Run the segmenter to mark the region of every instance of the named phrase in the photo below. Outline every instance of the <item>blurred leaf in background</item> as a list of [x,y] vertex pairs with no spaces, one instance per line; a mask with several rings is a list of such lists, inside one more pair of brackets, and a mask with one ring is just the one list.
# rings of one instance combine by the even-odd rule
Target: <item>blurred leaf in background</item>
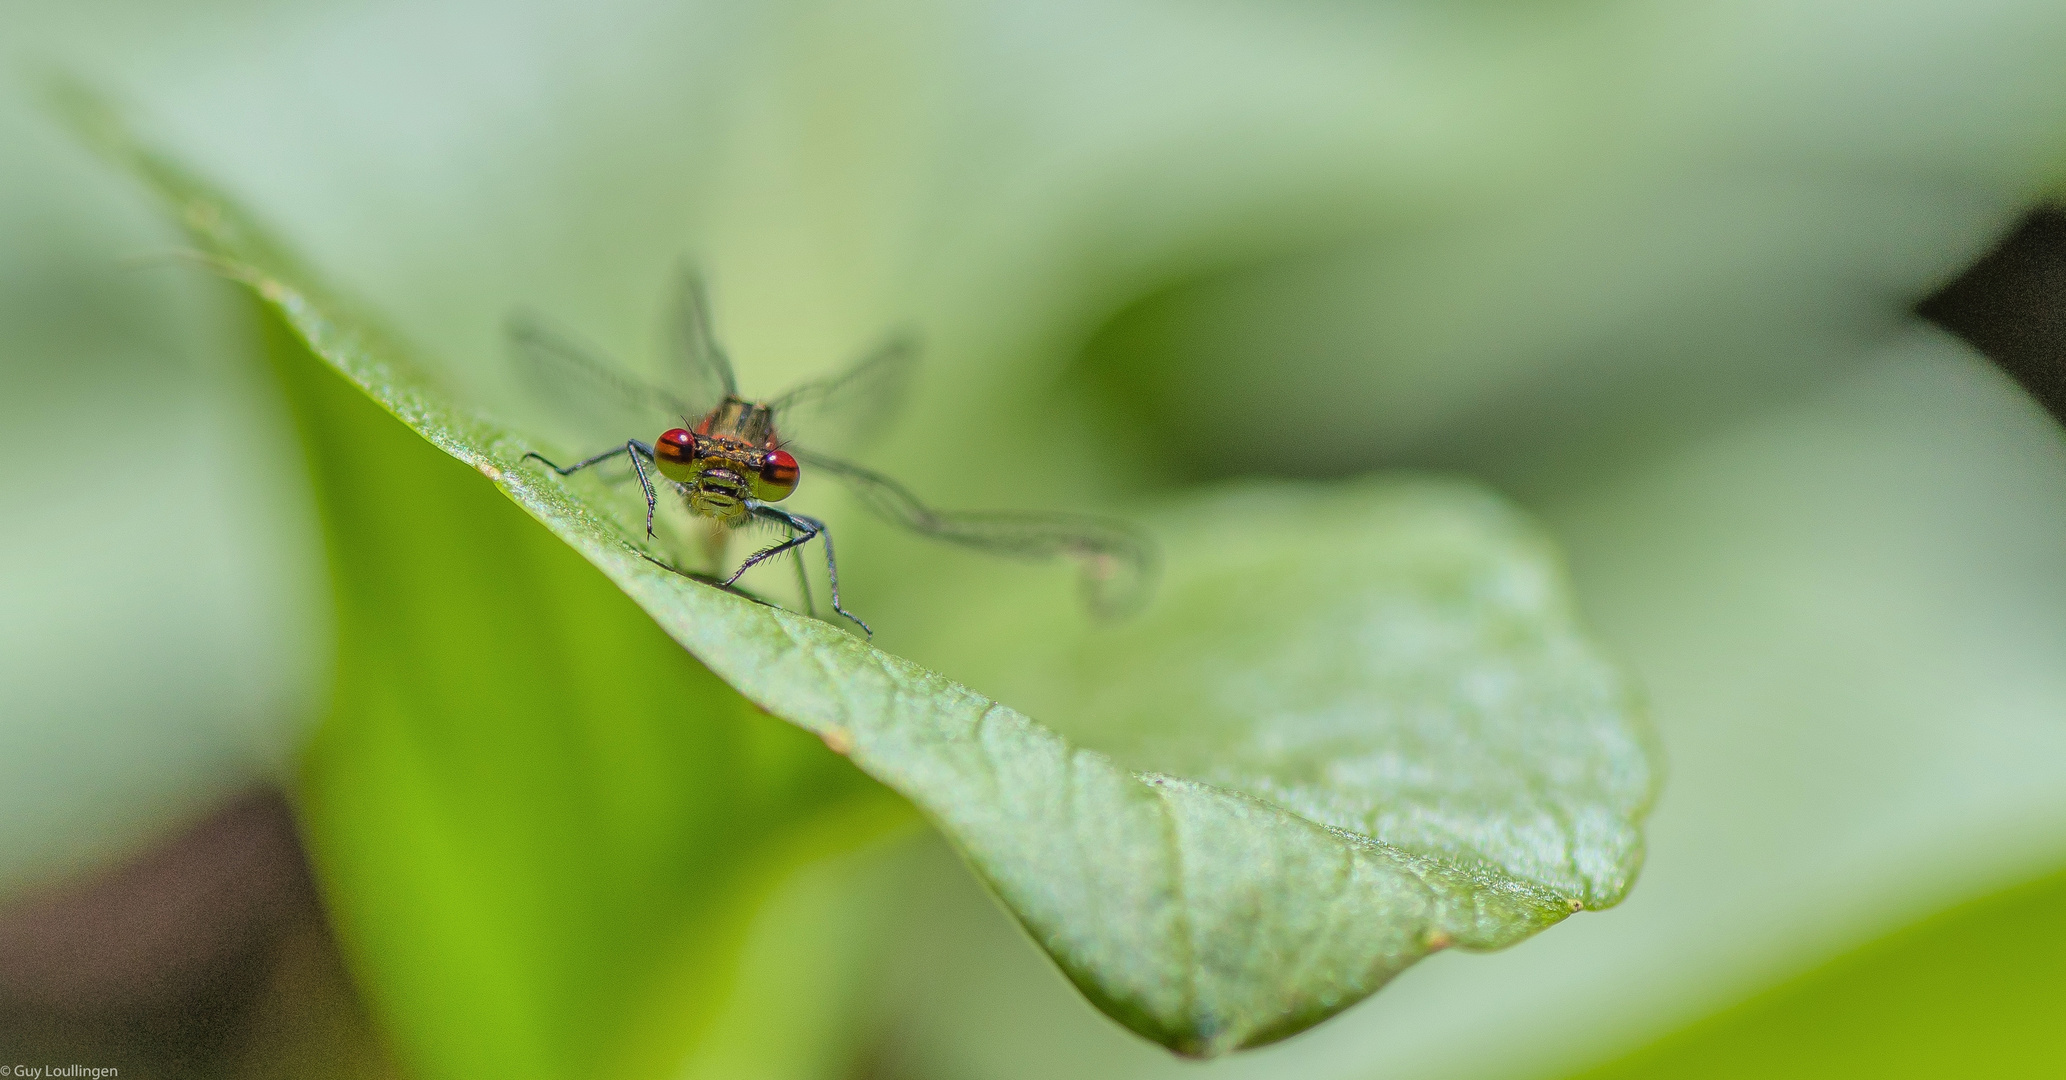
[[1938,1077],[1949,1075],[2044,1078],[2066,1072],[2066,1045],[2048,1036],[2066,1004],[2066,985],[2056,976],[2066,962],[2066,934],[2059,929],[2066,906],[2066,876],[2057,875],[1945,912],[1757,996],[1610,1066],[1580,1074],[1583,1080],[1653,1077],[1825,1076]]
[[[2066,812],[2057,789],[2066,499],[2057,429],[1959,346],[1901,325],[1906,306],[1980,251],[2066,158],[2066,13],[2040,2],[1827,2],[1629,9],[1599,4],[1297,6],[769,5],[743,9],[365,4],[21,7],[7,25],[168,117],[171,140],[240,189],[483,398],[498,394],[496,325],[512,303],[545,303],[621,355],[638,355],[665,266],[694,248],[718,270],[720,319],[759,386],[827,367],[887,322],[916,317],[933,346],[919,417],[882,450],[882,462],[951,502],[1066,503],[1087,486],[1107,498],[1221,472],[1215,437],[1241,416],[1298,412],[1304,451],[1274,469],[1344,473],[1396,462],[1471,468],[1543,516],[1571,554],[1582,603],[1649,692],[1674,764],[1643,887],[1611,918],[1581,919],[1493,963],[1434,960],[1375,1003],[1299,1039],[1212,1068],[1294,1076],[1548,1074],[1596,1060],[1898,925],[2066,858]],[[897,992],[877,992],[876,1059],[938,1076],[1148,1075],[1176,1067],[1090,1015],[982,897],[949,871],[919,878]],[[884,644],[920,659],[983,651],[961,625],[922,618],[1016,573],[943,558],[928,590],[859,571],[854,600],[909,635]],[[88,843],[119,843],[162,814],[110,769],[75,776],[76,808],[47,818]],[[250,745],[225,739],[222,754],[156,754],[149,783],[199,791]],[[36,222],[120,221],[113,195],[64,214],[60,198],[10,200]],[[897,538],[859,530],[843,548],[859,567],[902,565]],[[10,282],[60,282],[36,245],[7,245]],[[95,761],[35,733],[23,775]],[[49,663],[32,667],[55,687],[110,685]],[[78,709],[90,731],[140,714],[110,706]],[[111,321],[89,314],[57,325],[66,346]],[[187,633],[178,637],[238,659],[234,636]],[[93,607],[118,626],[140,588]],[[52,543],[7,566],[55,566]]]
[[223,792],[286,768],[312,708],[321,655],[319,579],[302,557],[312,539],[298,467],[269,453],[287,433],[282,419],[264,412],[250,373],[215,344],[218,327],[194,282],[123,265],[162,230],[28,100],[11,91],[0,100],[0,394],[0,491],[7,525],[0,538],[0,804],[0,887],[11,890],[104,860],[164,821],[194,818]]

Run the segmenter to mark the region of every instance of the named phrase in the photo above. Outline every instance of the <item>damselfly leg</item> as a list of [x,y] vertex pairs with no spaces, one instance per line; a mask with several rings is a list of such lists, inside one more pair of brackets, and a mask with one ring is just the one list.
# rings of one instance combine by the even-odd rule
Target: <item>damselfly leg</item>
[[835,550],[830,532],[825,523],[813,517],[792,513],[763,503],[751,505],[750,512],[756,517],[783,525],[793,531],[788,539],[763,549],[748,557],[724,584],[731,585],[748,570],[761,562],[800,547],[815,538],[821,538],[826,558],[832,609],[861,628],[872,638],[872,629],[867,623],[844,608],[841,600]]
[[657,497],[641,459],[650,463],[654,458],[654,450],[648,443],[629,439],[624,445],[563,467],[535,451],[524,453],[523,459],[537,459],[562,477],[625,454],[630,459],[643,491],[647,507],[646,530],[649,539],[654,536],[654,521],[657,503]]

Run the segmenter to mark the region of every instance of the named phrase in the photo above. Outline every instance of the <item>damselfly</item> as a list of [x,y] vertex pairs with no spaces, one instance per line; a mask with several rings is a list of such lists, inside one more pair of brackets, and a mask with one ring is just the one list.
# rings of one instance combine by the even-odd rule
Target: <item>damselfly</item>
[[847,485],[866,508],[891,523],[935,539],[1008,557],[1041,560],[1065,555],[1079,561],[1086,600],[1101,614],[1121,614],[1143,601],[1152,583],[1156,550],[1138,530],[1122,522],[1080,514],[1029,512],[952,513],[932,509],[896,480],[850,462],[807,449],[786,437],[792,431],[810,432],[813,422],[878,418],[900,397],[915,364],[916,348],[909,337],[895,337],[840,374],[807,382],[778,397],[759,401],[741,396],[730,360],[714,339],[704,283],[694,272],[683,270],[667,326],[672,387],[652,386],[594,358],[590,353],[527,315],[512,318],[509,333],[519,359],[532,375],[548,377],[555,392],[571,390],[667,427],[651,443],[635,438],[564,467],[535,452],[526,453],[564,477],[622,456],[628,458],[645,497],[647,538],[652,540],[660,490],[672,487],[693,515],[708,520],[715,536],[753,521],[783,529],[784,539],[750,554],[721,584],[729,588],[750,568],[821,538],[834,610],[872,635],[870,626],[843,607],[831,534],[823,520],[777,507],[798,488],[806,472],[828,475]]

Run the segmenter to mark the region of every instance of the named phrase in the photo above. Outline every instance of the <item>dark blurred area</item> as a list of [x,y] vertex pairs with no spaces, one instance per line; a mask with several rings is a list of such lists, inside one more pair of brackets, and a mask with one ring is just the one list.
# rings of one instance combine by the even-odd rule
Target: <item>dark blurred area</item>
[[2035,210],[2000,245],[1945,288],[1917,305],[1918,313],[1959,336],[2008,372],[2056,418],[2066,423],[2066,210],[2054,205]]
[[0,1043],[11,1063],[118,1069],[121,1077],[391,1076],[356,1000],[316,894],[286,800],[273,789],[245,794],[155,846],[87,876],[33,888],[0,911]]

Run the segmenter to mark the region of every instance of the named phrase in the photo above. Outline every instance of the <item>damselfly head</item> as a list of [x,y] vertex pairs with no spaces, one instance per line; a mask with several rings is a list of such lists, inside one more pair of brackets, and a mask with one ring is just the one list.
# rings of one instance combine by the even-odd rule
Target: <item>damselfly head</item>
[[687,487],[686,497],[693,512],[729,523],[745,517],[747,497],[770,503],[784,500],[795,490],[800,478],[800,467],[794,456],[785,450],[756,446],[743,440],[710,435],[677,428],[664,432],[653,444],[655,464],[663,476]]

